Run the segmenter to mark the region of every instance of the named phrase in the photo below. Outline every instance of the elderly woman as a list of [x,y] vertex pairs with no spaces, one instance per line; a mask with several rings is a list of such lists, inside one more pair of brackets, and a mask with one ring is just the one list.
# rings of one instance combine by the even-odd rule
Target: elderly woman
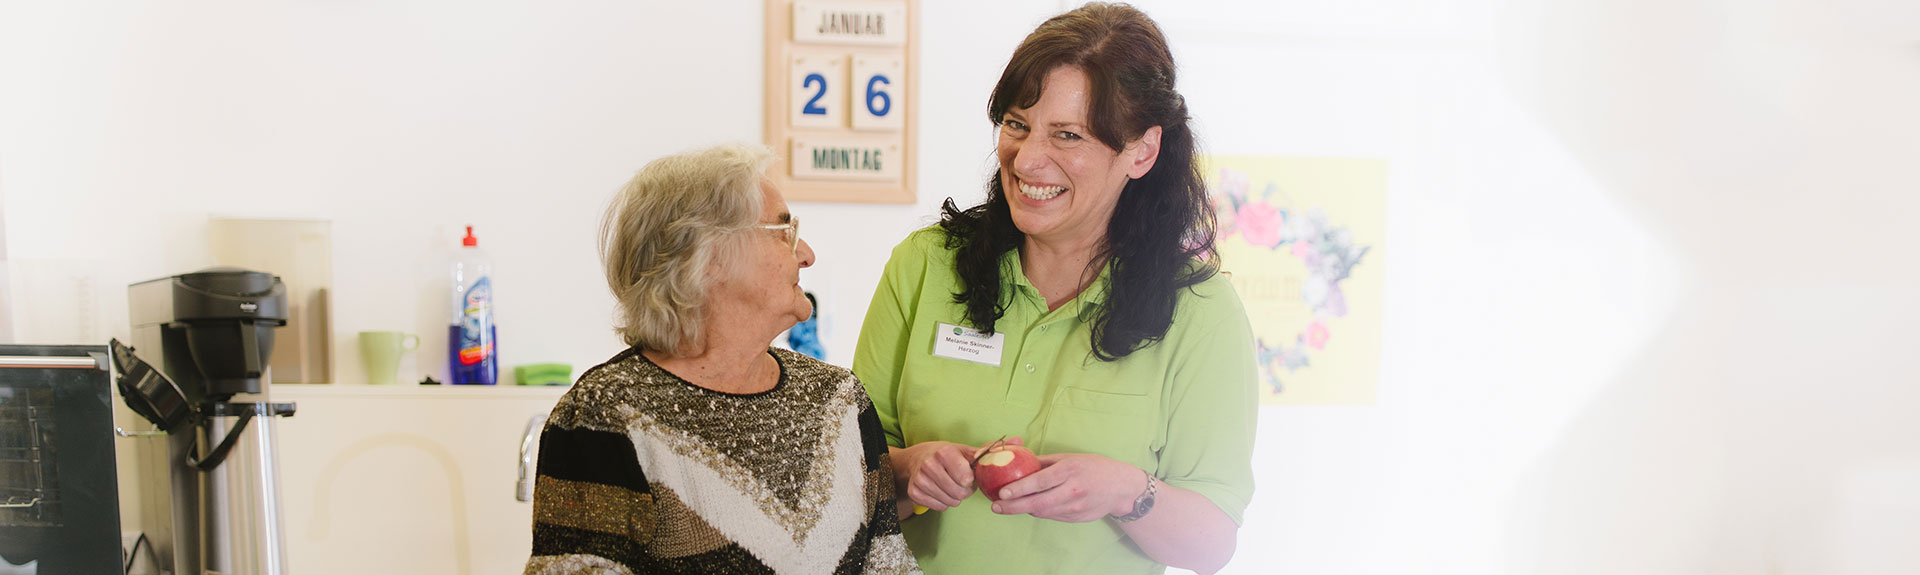
[[[1160,30],[1148,17],[1128,6],[1094,3],[1045,21],[1017,48],[990,99],[989,119],[999,127],[997,175],[990,179],[985,203],[963,210],[948,201],[940,224],[914,233],[893,251],[861,331],[853,369],[869,388],[892,452],[895,479],[913,503],[931,510],[904,520],[904,533],[924,568],[934,573],[1159,573],[1166,564],[1211,573],[1232,556],[1238,523],[1252,493],[1251,453],[1258,401],[1251,329],[1235,292],[1211,260],[1214,226],[1183,98],[1175,90],[1175,66]],[[979,447],[1009,435],[1041,454],[1041,469],[1000,489],[994,502],[975,494],[972,462]]]
[[847,370],[769,345],[775,335],[811,315],[810,303],[797,284],[799,271],[815,260],[780,194],[762,175],[772,156],[763,148],[724,146],[652,161],[621,190],[602,223],[601,248],[608,283],[619,305],[617,332],[630,348],[584,373],[554,408],[541,437],[534,507],[533,549],[526,573],[917,573],[899,530],[889,457],[875,412],[860,383]]

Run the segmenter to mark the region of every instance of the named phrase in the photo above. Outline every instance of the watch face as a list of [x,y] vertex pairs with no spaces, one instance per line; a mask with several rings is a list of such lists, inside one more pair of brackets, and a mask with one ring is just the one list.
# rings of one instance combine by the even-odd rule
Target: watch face
[[1148,487],[1135,501],[1133,509],[1131,513],[1124,517],[1115,518],[1122,522],[1130,522],[1142,518],[1152,509],[1155,500],[1156,492],[1153,479],[1150,476]]

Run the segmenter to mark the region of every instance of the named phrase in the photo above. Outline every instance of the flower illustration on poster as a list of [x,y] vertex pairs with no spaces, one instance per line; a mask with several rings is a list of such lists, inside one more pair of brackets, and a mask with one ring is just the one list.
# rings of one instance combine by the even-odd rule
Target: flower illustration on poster
[[1386,164],[1377,160],[1264,157],[1211,157],[1211,188],[1218,221],[1217,252],[1249,314],[1255,335],[1262,404],[1371,404],[1375,400],[1381,339],[1381,298]]

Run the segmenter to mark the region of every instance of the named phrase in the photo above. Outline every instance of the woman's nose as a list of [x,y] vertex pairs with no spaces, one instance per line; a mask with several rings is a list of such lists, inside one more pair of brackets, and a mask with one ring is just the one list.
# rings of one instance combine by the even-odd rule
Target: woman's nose
[[816,256],[809,243],[803,239],[797,239],[797,243],[796,255],[799,259],[799,267],[804,269],[810,267],[815,261]]
[[1046,155],[1045,144],[1046,138],[1035,136],[1029,136],[1019,143],[1014,160],[1014,167],[1018,172],[1031,173],[1040,170],[1046,166],[1048,159]]

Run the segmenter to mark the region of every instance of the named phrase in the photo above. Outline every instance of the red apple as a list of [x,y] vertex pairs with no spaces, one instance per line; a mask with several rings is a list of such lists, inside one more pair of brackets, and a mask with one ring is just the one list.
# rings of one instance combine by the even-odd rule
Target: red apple
[[1040,470],[1041,466],[1035,454],[1030,450],[1022,446],[994,442],[974,462],[973,469],[976,485],[990,500],[999,501],[999,491],[1007,485]]

